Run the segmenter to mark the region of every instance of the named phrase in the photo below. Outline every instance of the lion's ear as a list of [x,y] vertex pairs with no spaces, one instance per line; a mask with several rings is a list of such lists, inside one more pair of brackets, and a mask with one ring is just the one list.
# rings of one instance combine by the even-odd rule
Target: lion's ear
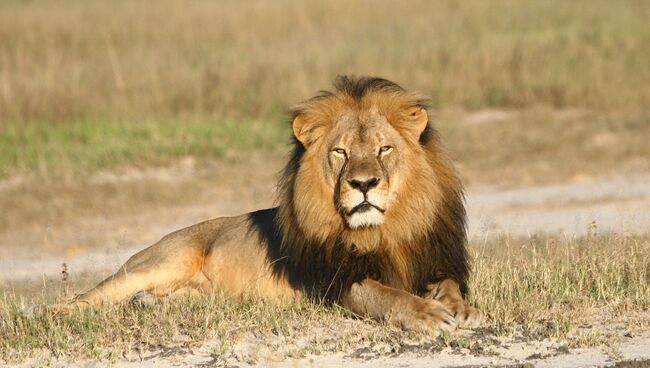
[[406,124],[404,124],[404,128],[415,137],[419,138],[421,134],[427,126],[429,118],[426,109],[417,106],[411,108],[407,110]]
[[297,115],[294,119],[292,125],[294,136],[302,143],[305,148],[315,141],[317,137],[318,124],[314,124],[302,115]]

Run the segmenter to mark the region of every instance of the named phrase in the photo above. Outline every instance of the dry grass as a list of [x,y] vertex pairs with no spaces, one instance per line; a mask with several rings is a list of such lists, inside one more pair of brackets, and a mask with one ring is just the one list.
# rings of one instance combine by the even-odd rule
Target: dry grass
[[[598,314],[604,307],[616,317],[631,317],[636,312],[648,312],[650,308],[650,237],[616,235],[592,235],[582,238],[532,237],[526,240],[516,240],[505,237],[477,248],[473,285],[475,302],[490,314],[494,328],[508,333],[517,322],[532,332],[540,328],[539,321],[550,321],[551,334],[564,338],[571,330],[583,323],[605,323]],[[646,327],[650,319],[646,319]]]
[[650,7],[646,2],[576,1],[513,2],[509,1],[415,1],[397,5],[389,1],[329,1],[325,3],[292,1],[217,2],[166,0],[161,2],[40,0],[36,1],[3,1],[0,5],[0,121],[72,121],[99,118],[157,118],[189,114],[202,117],[268,118],[327,85],[337,73],[380,74],[433,97],[436,107],[519,107],[539,105],[583,107],[599,110],[643,110],[650,102],[650,52],[648,48]]
[[[164,302],[145,309],[130,305],[106,307],[60,316],[49,314],[27,317],[21,313],[21,296],[5,291],[0,310],[0,358],[11,361],[22,360],[30,356],[62,356],[112,359],[145,356],[166,351],[181,352],[205,343],[210,344],[215,360],[235,359],[253,361],[271,356],[278,358],[339,351],[353,353],[363,348],[384,349],[384,353],[417,347],[427,352],[444,346],[469,347],[487,336],[518,336],[530,339],[556,338],[573,346],[594,346],[614,343],[620,331],[643,331],[650,327],[650,236],[594,235],[577,239],[560,239],[549,237],[534,237],[527,239],[504,238],[472,246],[475,257],[471,300],[489,316],[481,335],[468,339],[452,335],[434,339],[426,335],[402,332],[392,327],[370,321],[357,320],[340,308],[322,306],[305,301],[289,305],[279,305],[258,300],[233,300],[217,294]],[[59,297],[67,285],[55,289]],[[256,348],[250,350],[241,347],[247,343]],[[31,299],[51,302],[51,297]],[[483,347],[483,352],[489,352],[489,347]]]
[[[349,73],[383,75],[431,97],[435,108],[441,111],[485,109],[536,111],[538,106],[591,111],[588,119],[548,121],[545,114],[529,113],[500,126],[458,127],[455,121],[440,123],[452,152],[464,162],[473,162],[471,173],[492,169],[477,180],[526,177],[528,182],[555,175],[562,179],[582,166],[587,174],[599,172],[601,163],[613,168],[615,161],[633,169],[648,169],[648,147],[637,140],[650,134],[646,106],[650,105],[650,54],[648,50],[650,6],[646,2],[576,1],[513,2],[509,1],[416,1],[398,5],[388,1],[330,1],[325,3],[292,1],[215,2],[170,0],[156,2],[39,0],[27,2],[14,0],[0,2],[0,178],[37,173],[42,177],[78,177],[96,169],[132,164],[139,165],[163,164],[187,154],[203,158],[221,157],[228,150],[250,151],[260,147],[285,147],[287,128],[280,122],[287,107],[328,86],[335,75]],[[604,132],[615,134],[614,156],[607,145],[580,151],[585,139]],[[554,151],[565,155],[557,168],[547,162]],[[492,168],[512,164],[511,158],[533,158],[532,166],[520,161],[515,167]]]

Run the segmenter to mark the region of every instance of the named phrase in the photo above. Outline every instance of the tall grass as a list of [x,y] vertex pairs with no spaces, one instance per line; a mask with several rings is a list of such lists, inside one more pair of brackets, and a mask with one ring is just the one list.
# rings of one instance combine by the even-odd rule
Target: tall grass
[[650,26],[650,4],[642,1],[567,1],[453,0],[396,2],[382,0],[344,1],[235,1],[165,0],[156,2],[83,0],[40,0],[32,1],[0,1],[0,118],[1,122],[103,120],[117,118],[156,119],[182,115],[216,118],[271,118],[283,112],[286,107],[328,85],[335,75],[346,73],[382,75],[431,96],[436,107],[521,107],[539,105],[583,107],[599,110],[641,110],[650,104]]

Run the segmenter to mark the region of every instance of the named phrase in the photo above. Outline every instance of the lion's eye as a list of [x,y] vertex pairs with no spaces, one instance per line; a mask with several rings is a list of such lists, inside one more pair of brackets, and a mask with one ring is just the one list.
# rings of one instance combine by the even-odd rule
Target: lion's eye
[[335,148],[331,151],[336,155],[342,157],[346,157],[346,153],[345,149],[339,148]]
[[390,153],[393,149],[391,146],[382,146],[379,151],[380,151],[380,155],[381,153],[382,155]]

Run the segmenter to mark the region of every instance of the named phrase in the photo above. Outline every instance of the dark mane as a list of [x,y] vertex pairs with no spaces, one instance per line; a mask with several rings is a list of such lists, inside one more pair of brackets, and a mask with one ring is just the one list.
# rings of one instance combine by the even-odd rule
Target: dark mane
[[[352,76],[337,76],[333,83],[334,91],[322,90],[315,96],[300,104],[292,109],[289,114],[292,120],[301,113],[305,105],[317,101],[326,99],[336,95],[342,95],[350,97],[358,101],[362,99],[369,94],[375,92],[381,92],[389,94],[405,95],[409,93],[399,85],[391,81],[377,77],[362,77],[356,78]],[[427,110],[430,104],[428,99],[418,96],[414,99],[416,105]]]
[[[353,283],[370,277],[386,285],[402,289],[419,295],[425,294],[427,284],[450,277],[457,281],[463,295],[467,292],[467,281],[469,274],[468,254],[466,248],[466,217],[462,187],[448,159],[440,149],[435,129],[429,123],[420,137],[419,143],[423,147],[431,166],[441,182],[441,196],[434,223],[410,245],[405,245],[403,254],[406,260],[407,276],[400,273],[400,268],[388,250],[381,249],[368,253],[360,254],[343,242],[343,232],[334,233],[324,242],[315,242],[300,230],[293,203],[296,176],[300,168],[305,149],[299,141],[293,138],[293,150],[278,182],[278,207],[254,212],[249,215],[252,231],[258,233],[262,241],[267,247],[268,260],[277,278],[286,278],[294,288],[301,289],[314,298],[331,302],[339,300],[340,296],[347,292]],[[306,102],[322,100],[340,93],[358,100],[376,91],[408,95],[406,91],[396,84],[381,78],[355,78],[343,76],[337,78],[334,84],[335,92],[324,92]],[[301,112],[300,107],[294,110],[294,117]],[[420,103],[425,107],[425,99],[419,99]]]
[[407,93],[402,87],[395,83],[385,79],[376,77],[363,77],[357,78],[346,76],[338,76],[334,82],[334,85],[336,92],[344,94],[358,100],[361,99],[370,92],[375,92],[379,91],[393,93]]
[[277,278],[286,278],[291,286],[302,291],[315,300],[328,302],[335,302],[355,283],[369,277],[378,280],[382,280],[381,273],[384,260],[376,254],[357,255],[351,252],[339,240],[335,240],[332,245],[326,247],[321,244],[316,244],[306,238],[297,237],[302,241],[290,247],[283,246],[284,240],[279,225],[281,221],[279,208],[270,208],[249,214],[252,226],[250,230],[257,232],[268,248],[268,260],[272,267],[272,271]]

